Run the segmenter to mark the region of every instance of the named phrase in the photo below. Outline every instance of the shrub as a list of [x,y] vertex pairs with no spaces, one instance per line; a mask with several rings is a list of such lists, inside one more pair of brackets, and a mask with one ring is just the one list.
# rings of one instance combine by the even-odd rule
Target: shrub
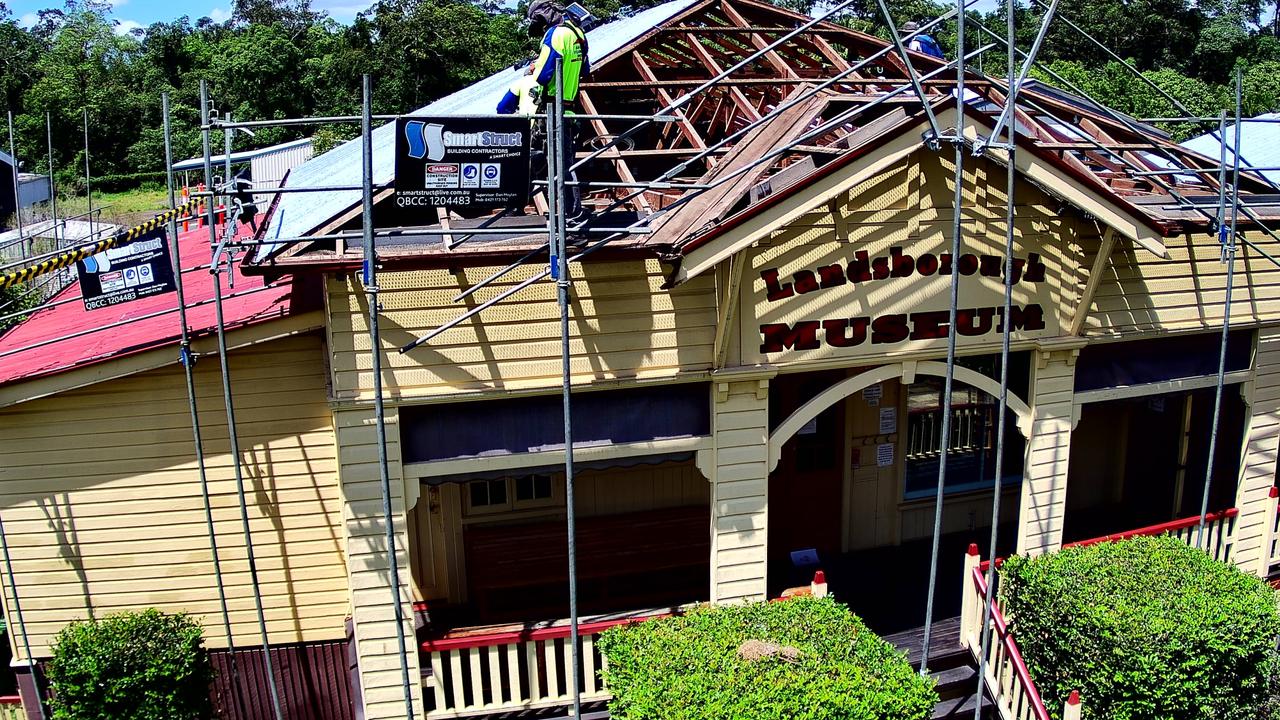
[[[609,665],[603,674],[613,695],[609,714],[617,720],[721,720],[744,717],[753,720],[916,720],[929,717],[938,699],[930,680],[918,676],[900,651],[874,634],[844,606],[831,599],[797,598],[781,602],[698,608],[685,615],[609,629],[599,643]],[[758,659],[745,659],[738,653],[747,641],[774,643],[770,649],[754,642]]]
[[[6,316],[14,313],[36,308],[40,303],[40,295],[38,291],[28,292],[28,286],[21,284],[16,284],[0,289],[0,316]],[[24,314],[0,320],[0,334],[22,322],[29,316]]]
[[54,720],[189,720],[210,717],[209,686],[213,676],[211,663],[204,649],[200,624],[185,614],[169,615],[154,609],[110,615],[100,620],[76,621],[59,631],[47,671],[55,692],[52,702]]
[[1080,690],[1087,718],[1111,720],[1253,720],[1263,713],[1280,625],[1276,594],[1262,581],[1168,536],[1145,537],[1066,550],[1033,558],[1013,557],[1003,566],[1001,594],[1013,624],[1013,633],[1031,673],[1051,713],[1058,714],[1071,690]]

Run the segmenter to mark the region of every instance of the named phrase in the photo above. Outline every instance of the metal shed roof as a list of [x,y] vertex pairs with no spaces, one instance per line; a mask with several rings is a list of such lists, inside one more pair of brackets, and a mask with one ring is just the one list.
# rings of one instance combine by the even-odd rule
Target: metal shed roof
[[[231,153],[231,163],[247,162],[257,158],[291,149],[308,145],[313,141],[309,138],[301,139],[259,149],[236,152]],[[200,157],[192,158],[173,164],[173,170],[180,171],[203,169],[204,159],[201,155]],[[226,154],[219,154],[211,157],[212,163],[216,166],[225,162]]]
[[[282,194],[263,236],[266,241],[302,236],[359,201],[360,191]],[[590,59],[593,66],[670,18],[695,4],[696,0],[673,0],[628,17],[604,24],[588,32]],[[335,185],[355,185],[361,183],[361,154],[360,139],[356,138],[293,169],[286,183],[288,187]],[[483,80],[410,113],[414,115],[450,115],[491,114],[504,93],[520,75],[520,70],[506,68]],[[375,128],[372,134],[373,156],[373,182],[378,185],[391,182],[394,172],[394,122]],[[269,256],[280,244],[265,244],[256,251],[255,260],[260,261]]]
[[[1249,166],[1266,167],[1280,167],[1280,113],[1269,113],[1241,121],[1245,128],[1240,137],[1240,153],[1242,168]],[[1202,154],[1217,161],[1220,156],[1221,144],[1212,132],[1184,142],[1182,146]],[[1225,137],[1227,163],[1234,163],[1234,153],[1236,129],[1234,122],[1226,128]],[[1271,170],[1259,173],[1272,183],[1280,183],[1280,171]]]

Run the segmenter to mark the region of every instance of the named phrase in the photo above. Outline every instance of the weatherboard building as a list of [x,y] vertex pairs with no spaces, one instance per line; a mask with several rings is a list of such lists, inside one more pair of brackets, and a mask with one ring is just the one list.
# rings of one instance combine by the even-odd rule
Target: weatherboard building
[[[1083,98],[1031,83],[1019,105],[1015,153],[992,145],[964,163],[963,253],[951,256],[954,160],[921,141],[931,126],[899,60],[881,40],[822,23],[746,67],[741,81],[591,165],[591,179],[635,182],[691,159],[687,178],[708,183],[769,155],[775,157],[684,203],[678,187],[644,191],[607,215],[611,226],[647,225],[572,265],[571,370],[573,374],[579,593],[585,623],[583,697],[604,699],[592,634],[617,621],[688,603],[767,600],[825,570],[830,590],[886,635],[922,625],[944,413],[953,419],[941,528],[938,619],[959,615],[966,547],[991,532],[1001,333],[1012,333],[998,552],[1040,553],[1077,541],[1198,516],[1205,484],[1227,273],[1209,217],[1218,197],[1210,174],[1151,179],[1169,154],[1196,168],[1216,162]],[[380,240],[381,361],[396,546],[415,717],[445,718],[563,705],[568,693],[560,322],[553,281],[533,282],[502,302],[476,307],[545,272],[539,215],[435,218]],[[359,247],[331,239],[360,227],[361,193],[339,190],[274,198],[226,297],[226,323],[240,457],[231,456],[215,342],[207,228],[179,236],[206,473],[241,680],[214,688],[222,717],[269,717],[256,610],[233,475],[237,462],[247,482],[249,519],[277,685],[289,718],[400,718],[406,714],[381,495],[366,303]],[[74,619],[147,606],[199,615],[220,670],[228,665],[171,293],[86,311],[75,287],[0,338],[0,502],[24,624],[9,635],[29,717],[37,702],[26,654],[43,661],[56,631]],[[1236,262],[1221,423],[1208,496],[1225,558],[1267,576],[1275,558],[1275,470],[1280,441],[1280,270],[1258,251],[1280,256],[1280,245],[1250,221]],[[584,110],[600,114],[654,110],[804,21],[796,14],[751,0],[677,0],[591,31],[592,75],[581,87]],[[292,168],[288,187],[359,184],[359,139]],[[487,113],[517,72],[509,69],[418,111],[423,117]],[[1004,100],[999,85],[974,74],[963,124],[970,141],[991,133]],[[1012,310],[1004,316],[1005,168],[1016,168]],[[959,125],[951,89],[926,76],[926,102],[944,129]],[[373,132],[375,183],[392,180],[393,125]],[[951,408],[940,403],[948,335],[954,331],[959,355]],[[391,190],[378,190],[373,213],[380,228],[405,226]],[[847,80],[807,97],[801,91],[843,71]],[[1267,194],[1264,182],[1246,174],[1241,197]],[[950,281],[960,276],[955,328],[948,318]],[[482,222],[510,232],[456,238]],[[941,61],[913,55],[925,76]],[[597,136],[620,130],[595,120]]]

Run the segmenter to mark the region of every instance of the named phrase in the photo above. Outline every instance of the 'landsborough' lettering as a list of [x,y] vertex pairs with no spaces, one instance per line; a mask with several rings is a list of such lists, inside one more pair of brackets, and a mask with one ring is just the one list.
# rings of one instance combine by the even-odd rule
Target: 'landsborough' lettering
[[[888,257],[870,258],[866,251],[858,251],[846,266],[838,263],[795,272],[789,282],[782,282],[777,268],[762,269],[761,276],[766,285],[767,299],[771,302],[847,284],[857,284],[892,278],[905,278],[914,275],[925,277],[934,275],[949,276],[953,270],[952,254],[948,253],[937,255],[928,253],[915,257],[903,253],[902,247],[892,247]],[[996,278],[1002,277],[1003,257],[996,255],[963,254],[954,265],[962,276],[979,275]],[[1039,255],[1031,252],[1026,259],[1013,259],[1012,282],[1040,283],[1044,281],[1046,269]]]
[[[949,331],[949,312],[944,310],[890,315],[799,321],[793,325],[782,323],[760,325],[763,338],[760,353],[773,353],[789,350],[819,350],[823,341],[831,347],[846,348],[858,346],[870,340],[871,344],[893,344],[911,340],[930,340],[948,337]],[[1003,307],[957,309],[956,328],[960,336],[978,336],[993,332],[1003,333]],[[1044,313],[1041,304],[1030,304],[1024,307],[1012,306],[1010,314],[1010,331],[1037,331],[1045,329]]]

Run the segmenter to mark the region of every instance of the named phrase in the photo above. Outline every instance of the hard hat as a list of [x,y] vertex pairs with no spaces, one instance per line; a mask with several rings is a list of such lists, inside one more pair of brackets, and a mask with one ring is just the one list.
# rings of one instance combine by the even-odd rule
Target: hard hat
[[907,33],[915,32],[919,30],[919,26],[915,21],[909,21],[905,23],[900,27],[900,31]]
[[531,25],[547,27],[558,24],[563,17],[563,8],[553,0],[532,0],[527,8],[526,19]]

